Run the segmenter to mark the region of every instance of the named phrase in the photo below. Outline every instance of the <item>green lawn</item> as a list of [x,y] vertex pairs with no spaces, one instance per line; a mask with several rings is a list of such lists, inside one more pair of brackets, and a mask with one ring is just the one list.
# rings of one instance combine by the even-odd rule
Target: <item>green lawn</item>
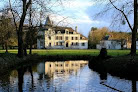
[[[56,49],[52,50],[41,50],[43,49],[39,50],[35,49],[34,48],[33,53],[36,53],[40,55],[86,55],[97,56],[98,55],[100,51],[95,49],[83,50],[54,50]],[[130,50],[108,50],[108,55],[115,56],[121,56],[126,55],[130,53]],[[17,50],[9,50],[10,53],[17,53]],[[4,53],[6,51],[4,50],[0,50],[0,53]],[[28,51],[29,53],[29,50]],[[137,52],[138,54],[138,51]]]

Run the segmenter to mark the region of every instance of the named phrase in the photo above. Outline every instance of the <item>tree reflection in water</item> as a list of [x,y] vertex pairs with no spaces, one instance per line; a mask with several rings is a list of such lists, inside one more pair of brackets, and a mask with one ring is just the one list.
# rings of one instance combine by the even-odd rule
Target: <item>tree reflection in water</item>
[[[133,92],[136,92],[136,82],[138,77],[136,76],[135,80],[134,77],[133,78],[133,81],[128,81],[132,79],[131,77],[127,78],[121,75],[119,75],[116,73],[112,73],[107,70],[103,64],[104,63],[100,63],[98,66],[92,65],[91,64],[92,71],[87,67],[88,62],[80,61],[68,61],[62,62],[64,61],[56,62],[52,62],[48,61],[46,62],[42,62],[32,66],[26,65],[24,65],[17,70],[15,70],[10,73],[6,76],[5,81],[6,82],[9,84],[5,86],[1,86],[3,85],[1,82],[5,78],[0,77],[0,91],[2,92],[6,91],[7,92],[25,92],[51,92],[72,92],[70,91],[77,92],[79,91],[84,92],[117,92],[113,88],[120,90],[118,91],[131,92],[133,89]],[[120,77],[120,78],[114,77],[112,76],[116,76]],[[113,79],[114,80],[110,83],[111,80],[109,79]],[[114,84],[117,83],[118,80],[119,81],[117,85]],[[132,84],[132,89],[131,89],[130,85]],[[119,79],[121,78],[125,78],[126,79]],[[136,74],[132,73],[134,74],[133,76],[135,76]],[[130,71],[127,72],[130,74]],[[112,89],[110,88],[111,86],[112,88]],[[111,75],[108,74],[110,73]],[[123,82],[123,86],[122,84]],[[108,87],[108,91],[107,89]]]
[[31,88],[32,86],[32,90],[34,86],[33,77],[32,67],[30,66],[28,67],[22,67],[18,69],[17,68],[18,74],[18,88],[19,92],[23,92],[23,88],[24,76],[25,72],[28,70],[29,73],[30,71],[31,79],[31,86],[32,84]]
[[131,84],[132,92],[137,92],[137,88],[138,74],[137,76],[138,71],[136,71],[136,65],[133,64],[132,66],[132,64],[128,65],[129,69],[127,70],[128,71],[123,73],[122,71],[118,72],[120,71],[116,72],[113,72],[113,69],[112,71],[107,69],[104,64],[105,62],[101,60],[100,61],[96,60],[93,61],[89,61],[89,65],[88,63],[90,70],[91,68],[94,72],[95,71],[100,74],[100,78],[101,80],[100,84],[101,84],[109,88],[117,91],[122,92],[122,91],[110,86],[111,85],[106,84],[106,81],[104,80],[109,80],[107,78],[108,74],[113,75],[111,76],[119,77],[121,79],[131,80]]

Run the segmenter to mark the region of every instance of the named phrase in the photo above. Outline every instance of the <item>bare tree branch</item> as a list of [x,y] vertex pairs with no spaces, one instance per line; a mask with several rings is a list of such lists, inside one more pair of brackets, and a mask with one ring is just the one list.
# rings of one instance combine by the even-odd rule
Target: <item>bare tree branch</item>
[[111,0],[109,0],[113,7],[117,10],[121,12],[124,16],[129,26],[129,27],[131,30],[132,32],[133,29],[127,17],[124,12],[125,11],[123,11],[115,6]]

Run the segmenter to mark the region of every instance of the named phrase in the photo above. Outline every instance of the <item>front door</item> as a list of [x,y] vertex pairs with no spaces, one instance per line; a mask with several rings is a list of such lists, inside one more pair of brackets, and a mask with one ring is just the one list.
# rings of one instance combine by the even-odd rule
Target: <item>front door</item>
[[66,43],[66,47],[68,47],[68,43]]

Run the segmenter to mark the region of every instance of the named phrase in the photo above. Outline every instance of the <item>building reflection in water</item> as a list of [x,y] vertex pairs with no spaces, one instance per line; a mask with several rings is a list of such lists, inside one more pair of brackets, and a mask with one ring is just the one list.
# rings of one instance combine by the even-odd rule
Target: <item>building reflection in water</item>
[[[55,86],[55,88],[53,89],[52,90],[59,90],[56,86],[58,86],[59,82],[61,82],[59,83],[65,82],[61,80],[66,80],[72,75],[77,75],[78,71],[86,65],[88,64],[88,61],[78,60],[80,61],[57,61],[52,62],[50,61],[42,62],[34,66],[24,66],[26,67],[21,66],[19,69],[15,70],[12,71],[7,78],[9,78],[10,79],[6,79],[6,83],[8,80],[10,85],[9,87],[5,86],[7,87],[7,91],[19,92],[30,91],[34,91],[43,90],[39,88],[43,87],[41,86],[46,87],[42,89],[48,90],[48,88],[51,92],[51,90],[50,88],[54,85],[52,83],[56,81],[54,80],[59,78],[59,80],[56,80],[58,84],[56,85],[56,83],[54,84]],[[4,88],[3,90],[5,90]]]
[[[16,70],[14,70],[8,74],[2,77],[1,75],[0,78],[0,92],[66,92],[67,89],[68,91],[69,92],[76,92],[80,91],[85,92],[95,92],[96,90],[100,90],[98,91],[96,92],[106,92],[107,88],[110,92],[110,90],[113,92],[119,91],[130,92],[137,92],[137,80],[131,80],[120,79],[108,74],[108,72],[105,72],[104,67],[102,69],[102,64],[98,70],[94,69],[96,72],[89,70],[88,65],[87,67],[88,61],[84,61],[79,60],[81,61],[62,61],[52,62],[50,61],[42,62],[36,65],[32,66],[23,66]],[[99,91],[101,90],[105,90],[103,91]]]
[[56,61],[58,62],[54,61],[55,62],[48,61],[44,62],[46,63],[42,62],[44,63],[39,63],[37,66],[37,71],[39,74],[39,79],[41,80],[44,76],[47,77],[49,76],[51,78],[58,76],[60,76],[65,75],[63,76],[67,75],[67,76],[72,73],[77,73],[78,70],[88,64],[88,61],[82,61],[84,60],[80,61],[82,60],[78,61]]

